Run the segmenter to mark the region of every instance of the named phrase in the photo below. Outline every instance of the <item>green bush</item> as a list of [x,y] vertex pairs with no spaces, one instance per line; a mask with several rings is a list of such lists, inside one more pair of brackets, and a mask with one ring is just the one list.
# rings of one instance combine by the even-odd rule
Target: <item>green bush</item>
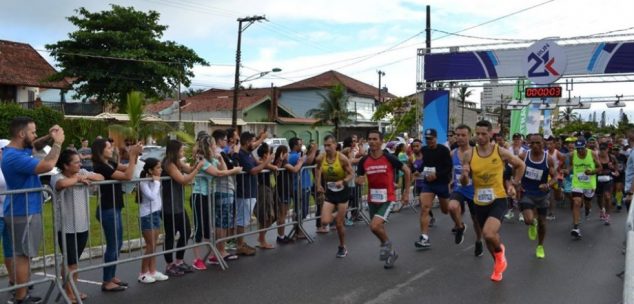
[[81,139],[86,138],[90,145],[97,136],[108,137],[108,123],[105,121],[81,119],[66,119],[59,125],[64,129],[66,138],[65,145],[72,143],[74,143],[76,148],[81,147]]
[[37,128],[38,136],[45,135],[48,131],[49,128],[56,124],[60,124],[64,119],[63,114],[48,107],[41,107],[34,109],[26,109],[15,103],[0,103],[0,138],[10,139],[9,126],[11,122],[15,117],[22,116],[30,117],[35,121]]

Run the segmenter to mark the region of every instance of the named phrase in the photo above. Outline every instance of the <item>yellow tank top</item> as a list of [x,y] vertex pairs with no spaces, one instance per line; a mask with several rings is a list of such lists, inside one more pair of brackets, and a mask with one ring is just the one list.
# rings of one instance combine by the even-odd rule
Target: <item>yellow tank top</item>
[[345,179],[346,173],[342,166],[339,159],[339,153],[337,152],[334,162],[329,163],[325,154],[321,164],[321,168],[325,183],[326,182],[333,182]]
[[471,174],[475,192],[474,197],[474,203],[483,206],[491,204],[495,199],[506,198],[507,195],[505,190],[503,176],[505,165],[500,156],[498,144],[496,144],[491,154],[485,157],[480,156],[478,153],[478,147],[476,146],[473,151],[472,157],[470,161]]

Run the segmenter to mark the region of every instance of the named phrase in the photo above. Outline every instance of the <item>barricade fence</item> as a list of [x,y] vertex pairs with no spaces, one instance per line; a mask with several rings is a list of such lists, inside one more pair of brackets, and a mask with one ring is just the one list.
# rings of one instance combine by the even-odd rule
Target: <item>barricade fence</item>
[[[103,269],[103,283],[116,279],[116,267],[120,264],[142,261],[141,272],[156,270],[155,258],[163,256],[167,266],[183,260],[185,250],[192,249],[195,260],[208,261],[225,269],[229,266],[227,262],[236,256],[228,251],[227,245],[235,246],[236,253],[251,255],[255,250],[244,241],[244,237],[257,235],[257,246],[263,248],[273,246],[267,242],[266,233],[271,230],[276,231],[276,241],[280,244],[304,238],[309,242],[313,240],[304,228],[304,223],[314,221],[320,226],[320,208],[323,201],[314,186],[314,166],[305,166],[298,172],[291,172],[285,169],[263,171],[256,174],[242,173],[231,176],[221,172],[216,175],[198,174],[191,185],[181,185],[170,177],[134,179],[130,181],[100,181],[87,185],[79,184],[57,191],[46,188],[6,191],[5,204],[12,204],[11,195],[23,193],[45,193],[53,199],[43,204],[42,223],[39,233],[46,240],[38,247],[37,256],[31,256],[31,260],[50,260],[55,273],[47,273],[47,267],[42,267],[42,279],[31,277],[28,281],[0,289],[1,292],[44,283],[52,284],[44,297],[47,301],[55,287],[66,302],[72,297],[77,303],[82,303],[82,295],[77,284],[79,273]],[[368,222],[366,188],[354,185],[349,201],[348,216]],[[13,225],[9,231],[15,231],[16,221],[5,221]],[[39,235],[27,234],[27,241]],[[15,218],[8,213],[7,218]]]
[[631,205],[630,206],[631,202],[624,202],[626,206],[630,205],[628,212],[625,228],[625,268],[623,276],[624,280],[623,297],[623,303],[634,303],[634,209]]

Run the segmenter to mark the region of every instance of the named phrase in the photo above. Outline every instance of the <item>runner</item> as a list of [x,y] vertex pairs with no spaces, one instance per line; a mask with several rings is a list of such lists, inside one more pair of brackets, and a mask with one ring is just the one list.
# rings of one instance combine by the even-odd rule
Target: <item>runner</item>
[[[467,125],[461,124],[456,127],[455,131],[455,135],[457,147],[451,153],[454,173],[453,190],[450,197],[450,205],[455,202],[460,204],[461,212],[464,213],[465,207],[465,201],[468,206],[476,236],[474,255],[478,257],[483,256],[482,232],[481,228],[477,221],[473,199],[474,195],[473,183],[470,178],[467,186],[462,186],[459,181],[462,171],[462,165],[461,160],[467,152],[471,153],[472,149],[469,144],[469,140],[471,136],[471,129]],[[459,238],[464,240],[464,231],[461,231],[460,236],[458,234],[459,231],[454,228],[456,231],[456,242]]]
[[546,217],[548,210],[550,188],[557,184],[556,169],[554,158],[549,153],[544,151],[544,140],[541,134],[537,133],[529,136],[530,150],[521,154],[519,158],[524,159],[526,167],[524,176],[522,177],[521,188],[523,196],[520,201],[520,208],[524,216],[524,223],[529,226],[528,235],[530,240],[534,240],[538,237],[538,245],[536,249],[536,258],[545,259],[545,253],[543,245],[546,231]]
[[[410,170],[414,179],[414,185],[413,194],[418,198],[420,204],[420,198],[424,181],[424,177],[421,173],[423,169],[422,148],[422,141],[418,139],[414,139],[411,145],[412,152],[412,156],[410,159]],[[435,223],[435,218],[430,208],[429,213],[429,220],[428,227],[433,227]]]
[[[527,148],[523,146],[523,135],[519,133],[515,133],[512,137],[512,144],[508,148],[514,156],[518,156],[528,150]],[[510,220],[514,218],[514,210],[518,208],[518,203],[517,199],[510,199],[509,202],[508,210],[505,216],[505,219]],[[508,185],[513,175],[512,165],[508,164],[505,166],[504,177],[505,184]],[[523,215],[520,211],[518,219],[519,223],[524,221]],[[507,148],[504,146],[500,146],[498,140],[498,144],[500,147]]]
[[[393,179],[396,170],[403,170],[406,184],[410,185],[410,170],[397,159],[390,155],[384,154],[381,148],[383,143],[382,134],[377,130],[373,130],[368,133],[369,154],[363,157],[359,163],[357,170],[357,184],[361,185],[365,183],[365,176],[367,173],[368,189],[368,206],[371,219],[371,230],[381,242],[380,255],[380,260],[385,261],[384,268],[388,269],[393,267],[398,256],[395,250],[394,250],[385,230],[384,223],[387,221],[396,198]],[[410,194],[406,191],[402,197],[402,202],[407,202]]]
[[575,150],[572,154],[570,161],[572,176],[572,190],[573,204],[572,208],[573,218],[573,227],[571,231],[571,236],[578,240],[582,237],[581,231],[579,227],[580,213],[581,206],[585,199],[586,211],[586,218],[589,214],[589,209],[588,207],[595,192],[596,186],[596,168],[600,165],[595,155],[591,151],[586,148],[586,142],[582,139],[578,139],[575,143]]
[[561,202],[563,199],[563,177],[562,168],[565,162],[565,158],[564,154],[560,152],[557,148],[558,141],[554,136],[550,136],[546,139],[546,143],[549,157],[551,157],[553,161],[556,175],[556,181],[558,182],[552,184],[553,195],[549,195],[550,205],[549,203],[548,215],[545,217],[549,220],[555,220],[556,218],[553,212],[555,206],[557,202]]
[[[353,179],[354,175],[350,162],[347,157],[340,152],[335,151],[337,143],[334,136],[329,135],[324,138],[324,148],[325,152],[319,155],[316,160],[317,164],[315,174],[317,193],[325,193],[325,199],[321,215],[321,223],[326,226],[332,222],[333,218],[333,213],[336,212],[336,226],[339,239],[339,245],[336,257],[341,258],[347,256],[348,252],[345,246],[345,240],[344,221],[347,210],[350,193],[350,189],[347,184]],[[324,191],[324,184],[326,187]]]
[[627,151],[625,150],[625,146],[619,145],[615,145],[612,150],[617,160],[617,166],[619,171],[619,175],[614,179],[615,185],[616,212],[620,212],[622,208],[622,204],[624,195],[625,169],[627,161],[628,155]]
[[509,186],[505,191],[503,177],[505,162],[510,163],[514,168],[513,186],[518,185],[524,172],[525,164],[508,150],[502,148],[490,142],[492,126],[490,122],[483,120],[476,124],[477,145],[472,152],[466,152],[462,161],[463,169],[460,181],[463,186],[467,186],[471,174],[475,192],[474,201],[476,217],[481,227],[488,249],[495,261],[491,280],[500,282],[507,267],[507,263],[505,255],[505,248],[501,241],[499,233],[501,222],[507,207],[507,192],[511,197],[515,197],[515,187]]
[[458,201],[449,202],[449,184],[451,180],[452,168],[452,161],[449,149],[446,146],[437,144],[437,131],[434,129],[428,129],[424,132],[427,145],[421,149],[423,164],[422,168],[418,167],[417,171],[422,173],[423,180],[421,189],[420,200],[421,204],[420,223],[421,234],[418,241],[414,242],[416,248],[427,249],[431,247],[430,239],[428,235],[429,223],[429,212],[432,208],[434,197],[438,197],[442,213],[450,213],[455,224],[456,230],[455,240],[456,244],[461,244],[464,238],[463,236],[466,226],[462,223],[460,205]]
[[600,215],[601,220],[603,220],[605,225],[610,225],[610,215],[612,207],[612,193],[614,189],[614,178],[618,176],[619,174],[617,161],[615,157],[608,153],[608,143],[603,142],[599,144],[599,149],[598,160],[600,164],[597,171],[597,187],[596,191],[597,197],[597,201],[601,210]]

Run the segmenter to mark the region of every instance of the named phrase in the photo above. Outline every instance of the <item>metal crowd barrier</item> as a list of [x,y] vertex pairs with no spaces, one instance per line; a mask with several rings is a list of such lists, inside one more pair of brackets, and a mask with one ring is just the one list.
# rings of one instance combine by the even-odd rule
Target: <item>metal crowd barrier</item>
[[634,208],[630,207],[629,209],[625,227],[626,233],[625,235],[626,239],[625,266],[624,276],[623,303],[628,304],[634,303]]
[[[49,283],[50,284],[45,294],[42,298],[42,302],[46,303],[56,288],[63,295],[63,287],[58,279],[61,270],[57,261],[58,249],[58,240],[56,235],[53,236],[53,252],[46,252],[47,243],[45,227],[48,220],[55,221],[55,214],[50,218],[42,216],[46,207],[44,203],[44,192],[51,198],[55,199],[56,195],[49,187],[27,189],[0,191],[0,195],[5,195],[4,206],[9,205],[13,206],[15,197],[22,194],[25,198],[25,210],[29,210],[29,204],[42,204],[42,212],[38,219],[35,214],[27,214],[26,216],[14,215],[15,209],[10,207],[10,213],[4,215],[4,230],[2,234],[3,242],[3,253],[9,276],[10,285],[6,287],[0,287],[0,293],[15,293],[18,289],[27,288],[27,296],[32,286]],[[18,266],[16,262],[16,250],[18,242],[22,242],[19,256],[27,258],[28,276],[27,282],[17,284],[17,276]],[[30,201],[28,193],[38,193],[42,196],[35,202]],[[42,271],[37,273],[32,272],[34,263],[42,263]],[[22,235],[22,240],[16,242],[17,233],[23,230],[25,231]],[[23,226],[31,227],[36,224],[37,231],[27,229]],[[47,273],[52,263],[54,273]],[[52,254],[53,259],[51,263],[47,257]],[[11,253],[7,254],[4,250],[11,248]],[[33,250],[37,251],[37,255],[32,255]],[[70,300],[64,297],[66,301]]]

